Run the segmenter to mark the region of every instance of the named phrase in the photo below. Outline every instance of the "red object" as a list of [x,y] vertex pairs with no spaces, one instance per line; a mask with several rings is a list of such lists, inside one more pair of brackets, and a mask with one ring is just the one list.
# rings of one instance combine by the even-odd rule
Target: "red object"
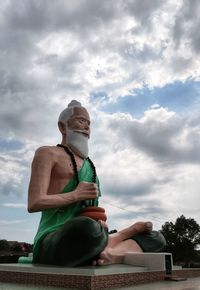
[[82,209],[81,208],[81,212],[80,215],[82,216],[86,216],[98,221],[99,220],[106,221],[107,219],[107,217],[105,213],[105,209],[101,207],[89,206],[91,207],[86,207]]

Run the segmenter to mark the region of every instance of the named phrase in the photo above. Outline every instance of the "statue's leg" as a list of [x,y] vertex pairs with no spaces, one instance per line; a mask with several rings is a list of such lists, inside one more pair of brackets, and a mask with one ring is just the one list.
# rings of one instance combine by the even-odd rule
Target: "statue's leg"
[[89,218],[85,217],[76,217],[69,221],[65,224],[58,230],[54,232],[47,235],[43,240],[41,244],[40,254],[37,263],[57,265],[72,267],[82,264],[87,261],[91,259],[100,253],[106,246],[108,238],[108,234],[106,229],[99,223]]
[[147,233],[145,234],[151,233],[152,229],[152,223],[150,222],[137,222],[132,225],[124,229],[109,235],[108,243],[105,249],[102,251],[97,259],[93,261],[93,265],[103,265],[108,264],[123,263],[123,260],[126,252],[143,252],[142,248],[140,246],[132,237],[142,234]]
[[160,231],[153,231],[149,233],[146,233],[134,236],[131,238],[139,244],[143,251],[144,252],[161,252],[164,248],[166,245],[166,241],[164,237]]
[[[160,232],[156,231],[151,231],[148,233],[143,233],[135,235],[132,237],[114,244],[109,242],[108,243],[107,247],[102,251],[97,260],[93,261],[93,265],[102,265],[119,263],[123,263],[124,258],[126,253],[129,252],[159,252],[163,250],[166,245],[166,242],[164,237]],[[110,234],[109,241],[112,236]],[[112,245],[112,247],[109,246]]]
[[93,265],[101,265],[116,264],[123,263],[125,255],[125,253],[130,252],[143,252],[141,248],[136,241],[135,241],[131,239],[128,239],[119,243],[114,247],[113,248],[107,247],[102,251],[97,259],[93,261]]
[[113,248],[123,241],[133,237],[134,236],[145,233],[148,233],[152,231],[152,223],[150,222],[137,222],[128,227],[116,232],[109,235],[109,238],[107,247],[112,248]]

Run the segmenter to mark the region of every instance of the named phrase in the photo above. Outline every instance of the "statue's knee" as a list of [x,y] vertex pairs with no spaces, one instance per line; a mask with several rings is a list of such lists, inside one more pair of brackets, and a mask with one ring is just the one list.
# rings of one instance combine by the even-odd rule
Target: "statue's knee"
[[167,245],[166,240],[162,233],[160,231],[156,232],[158,233],[157,239],[158,245],[158,249],[159,251],[163,250],[166,246]]

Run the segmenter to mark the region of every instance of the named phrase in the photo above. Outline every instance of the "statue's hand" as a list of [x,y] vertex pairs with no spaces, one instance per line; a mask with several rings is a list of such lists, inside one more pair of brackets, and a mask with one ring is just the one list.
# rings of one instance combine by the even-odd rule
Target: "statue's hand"
[[74,197],[75,201],[80,201],[89,199],[94,199],[98,197],[98,188],[96,184],[97,183],[80,182],[76,188],[73,192]]

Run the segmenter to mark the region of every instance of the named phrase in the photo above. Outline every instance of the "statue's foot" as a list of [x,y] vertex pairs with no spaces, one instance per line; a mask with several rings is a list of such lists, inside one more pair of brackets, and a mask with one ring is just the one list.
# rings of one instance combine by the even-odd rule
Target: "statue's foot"
[[110,248],[106,248],[99,256],[99,258],[95,261],[93,261],[93,266],[98,266],[114,264],[119,264],[123,263],[124,255],[117,254],[116,251]]
[[150,233],[152,231],[153,227],[153,226],[152,222],[148,221],[147,222],[143,222],[139,221],[141,222],[137,222],[131,226],[133,230],[133,236],[136,235],[144,233]]

